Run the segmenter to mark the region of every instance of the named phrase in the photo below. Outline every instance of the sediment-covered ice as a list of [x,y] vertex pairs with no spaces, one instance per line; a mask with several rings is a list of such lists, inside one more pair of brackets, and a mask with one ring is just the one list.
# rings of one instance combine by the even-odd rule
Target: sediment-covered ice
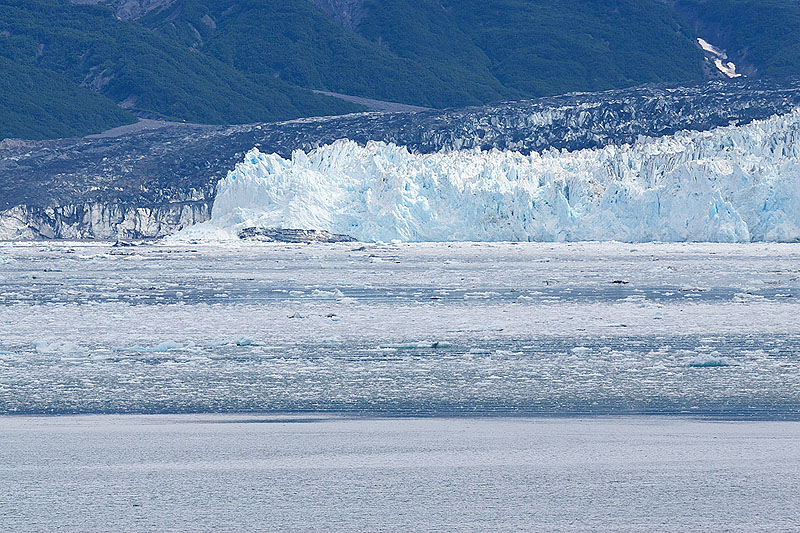
[[234,238],[239,229],[249,226],[327,230],[366,241],[557,241],[592,240],[649,241],[800,241],[800,109],[792,113],[739,127],[729,126],[706,132],[685,132],[626,145],[571,152],[549,151],[527,155],[508,151],[453,151],[422,155],[394,145],[374,141],[363,147],[346,139],[308,152],[295,151],[290,160],[253,149],[219,185],[210,222],[187,229],[180,238]]

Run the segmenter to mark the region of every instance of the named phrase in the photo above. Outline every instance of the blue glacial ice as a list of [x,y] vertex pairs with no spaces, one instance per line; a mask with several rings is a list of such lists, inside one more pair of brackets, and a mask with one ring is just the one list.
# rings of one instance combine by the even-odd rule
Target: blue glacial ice
[[745,242],[750,241],[800,241],[800,110],[743,126],[728,126],[705,132],[683,132],[659,138],[644,138],[633,144],[570,152],[553,150],[525,155],[515,152],[470,150],[418,155],[403,147],[374,141],[362,146],[345,139],[307,152],[295,151],[289,160],[253,149],[219,184],[210,222],[187,229],[177,238],[202,239],[234,238],[239,229],[249,226],[327,230],[367,241],[574,241],[584,240]]

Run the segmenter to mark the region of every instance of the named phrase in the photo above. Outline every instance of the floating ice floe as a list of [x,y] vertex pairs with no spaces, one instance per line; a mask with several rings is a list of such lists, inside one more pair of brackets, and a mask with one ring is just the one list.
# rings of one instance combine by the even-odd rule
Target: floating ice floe
[[688,366],[696,368],[703,368],[726,367],[731,366],[732,363],[726,358],[722,357],[698,357],[689,361]]
[[118,352],[141,353],[154,353],[165,352],[193,347],[193,344],[182,344],[172,341],[167,341],[151,346],[142,346],[138,345],[129,347],[119,347],[114,350]]
[[338,289],[334,288],[333,290],[328,290],[314,289],[311,293],[312,298],[324,299],[340,299],[343,297],[343,293]]
[[237,240],[237,233],[244,227],[317,229],[375,242],[420,241],[700,241],[731,242],[800,240],[800,110],[742,126],[721,127],[707,132],[683,132],[626,145],[570,152],[548,151],[526,155],[509,151],[452,151],[421,155],[400,146],[372,141],[364,147],[345,139],[307,152],[295,151],[290,159],[253,150],[220,182],[210,221],[184,230],[176,239]]
[[75,343],[63,341],[51,341],[40,340],[33,343],[34,348],[37,353],[46,354],[65,353],[63,354],[72,353],[77,353],[85,351],[85,349]]

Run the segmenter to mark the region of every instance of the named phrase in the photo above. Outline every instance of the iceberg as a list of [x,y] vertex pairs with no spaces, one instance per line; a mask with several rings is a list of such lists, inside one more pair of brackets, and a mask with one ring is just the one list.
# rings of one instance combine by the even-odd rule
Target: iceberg
[[238,231],[246,227],[311,229],[352,236],[361,241],[627,241],[708,241],[713,242],[800,241],[800,109],[787,114],[741,126],[726,126],[703,132],[688,131],[657,138],[642,138],[635,143],[569,152],[554,150],[524,154],[512,151],[470,149],[417,154],[402,146],[375,141],[362,145],[344,139],[307,152],[297,150],[288,159],[254,149],[219,183],[210,221],[183,230],[176,239],[237,239]]

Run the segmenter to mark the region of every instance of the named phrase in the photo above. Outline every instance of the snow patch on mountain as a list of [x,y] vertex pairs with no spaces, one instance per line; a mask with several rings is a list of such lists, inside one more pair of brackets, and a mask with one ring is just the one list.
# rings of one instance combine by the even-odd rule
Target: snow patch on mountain
[[698,43],[703,50],[723,59],[727,59],[727,54],[721,49],[713,45],[701,38],[697,38]]
[[720,72],[730,78],[735,78],[740,77],[743,75],[736,72],[736,66],[733,62],[729,62],[725,63],[720,59],[715,59],[714,64]]
[[800,109],[792,113],[738,127],[728,126],[705,132],[685,132],[654,139],[645,138],[634,144],[570,152],[553,150],[525,155],[513,151],[482,150],[448,151],[422,155],[391,144],[371,142],[364,147],[346,139],[307,152],[295,151],[289,159],[253,150],[219,183],[210,221],[183,230],[178,239],[235,239],[239,230],[246,227],[318,229],[348,235],[364,241],[573,241],[585,240],[654,241],[800,241]]
[[726,61],[728,58],[727,53],[723,50],[713,45],[701,38],[698,38],[697,41],[703,51],[707,53],[708,57],[719,71],[729,78],[735,78],[743,76],[736,71],[736,65],[730,61]]

